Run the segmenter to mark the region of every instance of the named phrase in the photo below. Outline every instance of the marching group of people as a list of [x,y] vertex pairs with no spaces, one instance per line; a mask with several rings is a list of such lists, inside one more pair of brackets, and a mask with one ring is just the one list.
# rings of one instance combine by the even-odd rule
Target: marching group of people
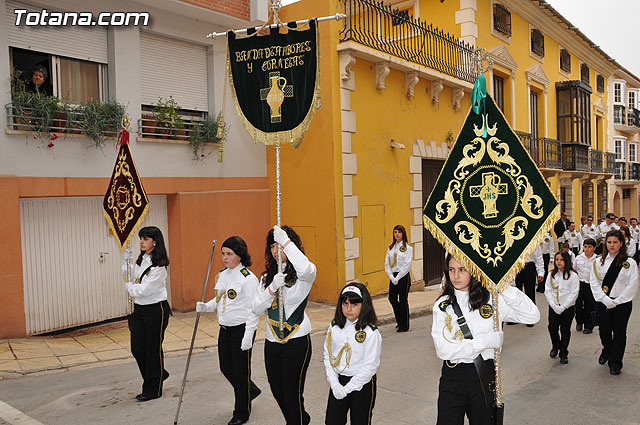
[[[589,334],[598,325],[602,347],[599,364],[608,363],[611,375],[620,375],[626,341],[626,329],[638,283],[637,248],[640,232],[636,218],[626,228],[626,221],[611,214],[597,227],[590,216],[577,229],[564,213],[554,228],[559,244],[558,252],[550,233],[545,236],[511,286],[497,297],[501,322],[498,329],[494,329],[494,307],[489,293],[454,256],[447,254],[441,293],[433,308],[432,336],[437,356],[443,361],[438,400],[438,424],[462,424],[466,415],[472,423],[489,424],[502,412],[494,404],[494,350],[503,344],[502,322],[535,325],[541,314],[535,304],[535,290],[543,291],[549,304],[548,326],[551,342],[550,357],[559,357],[562,364],[568,363],[568,349],[574,316],[577,330]],[[265,270],[259,280],[248,268],[253,264],[245,241],[239,236],[229,237],[221,247],[224,268],[216,277],[214,299],[196,304],[196,312],[216,312],[219,324],[218,353],[221,372],[233,387],[235,402],[230,425],[246,423],[251,413],[251,402],[262,392],[251,379],[251,356],[260,314],[265,314],[265,339],[264,358],[269,386],[287,424],[308,424],[311,419],[304,406],[304,387],[311,356],[310,321],[305,311],[310,291],[316,277],[316,266],[306,257],[300,236],[288,226],[275,227],[267,233],[265,251]],[[341,290],[333,319],[328,328],[324,345],[324,362],[329,391],[325,417],[325,424],[346,424],[349,415],[351,424],[370,424],[376,397],[376,374],[380,361],[382,342],[371,297],[365,285],[351,282]],[[142,391],[136,398],[142,402],[162,396],[162,383],[170,375],[164,368],[162,344],[170,310],[167,300],[166,284],[168,260],[161,231],[154,226],[139,230],[141,252],[135,263],[132,282],[126,282],[125,288],[135,301],[133,312],[130,316],[131,348],[143,379]],[[413,252],[404,227],[397,224],[385,258],[385,271],[389,278],[389,299],[395,315],[397,333],[409,330],[408,296],[410,285],[409,274]],[[282,329],[279,320],[279,308],[284,308]],[[280,290],[284,296],[284,305],[277,302]]]

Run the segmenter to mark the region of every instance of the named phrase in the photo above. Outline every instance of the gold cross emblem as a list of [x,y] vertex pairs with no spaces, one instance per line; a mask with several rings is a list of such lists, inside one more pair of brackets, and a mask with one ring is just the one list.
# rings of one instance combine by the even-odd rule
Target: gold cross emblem
[[266,101],[270,108],[271,118],[271,123],[281,123],[281,107],[285,97],[293,97],[293,85],[287,85],[287,79],[280,76],[280,72],[269,72],[269,87],[267,88],[260,89],[260,98],[262,101]]
[[496,207],[496,203],[499,195],[506,195],[508,192],[508,187],[506,183],[501,183],[500,176],[491,172],[482,174],[482,185],[470,186],[470,196],[474,198],[480,198],[484,205],[483,218],[496,218],[499,212]]

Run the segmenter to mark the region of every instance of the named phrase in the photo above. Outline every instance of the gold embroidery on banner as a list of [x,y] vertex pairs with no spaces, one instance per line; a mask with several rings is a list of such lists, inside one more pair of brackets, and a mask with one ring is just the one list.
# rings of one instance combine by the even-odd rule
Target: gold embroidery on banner
[[[109,190],[109,195],[107,199],[107,207],[111,210],[112,214],[120,233],[124,232],[128,224],[134,217],[135,207],[142,207],[143,194],[139,193],[133,175],[130,170],[127,161],[127,156],[123,151],[118,158],[113,177],[113,183]],[[124,176],[127,184],[118,186],[117,184],[119,176]]]
[[260,89],[260,99],[267,102],[270,108],[271,119],[271,123],[280,123],[282,119],[281,112],[281,107],[285,97],[293,97],[293,85],[287,85],[287,79],[280,76],[280,72],[269,72],[269,87],[267,88]]
[[499,195],[508,195],[508,187],[506,183],[501,183],[500,176],[491,172],[488,173],[482,173],[482,185],[470,186],[470,196],[480,198],[483,203],[484,209],[482,215],[486,218],[494,218],[498,216],[498,211],[496,206]]

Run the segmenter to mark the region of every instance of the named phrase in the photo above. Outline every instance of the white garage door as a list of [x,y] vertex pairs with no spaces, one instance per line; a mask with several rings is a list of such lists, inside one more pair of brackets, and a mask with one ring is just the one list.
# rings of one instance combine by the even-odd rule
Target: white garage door
[[[68,198],[40,198],[20,200],[24,288],[27,334],[31,335],[121,317],[127,314],[128,300],[123,288],[124,279],[121,270],[122,258],[115,238],[109,235],[109,229],[102,213],[102,197],[72,197]],[[154,225],[161,229],[168,249],[168,227],[166,201],[166,196],[149,196],[149,210],[141,226]],[[132,247],[135,257],[139,252],[138,237],[133,237]]]

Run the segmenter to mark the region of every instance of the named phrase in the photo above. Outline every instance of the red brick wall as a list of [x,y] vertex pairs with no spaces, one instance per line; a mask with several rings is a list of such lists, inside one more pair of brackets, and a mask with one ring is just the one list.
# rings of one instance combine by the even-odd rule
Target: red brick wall
[[238,18],[246,20],[250,20],[250,0],[182,0],[183,2],[206,8]]

